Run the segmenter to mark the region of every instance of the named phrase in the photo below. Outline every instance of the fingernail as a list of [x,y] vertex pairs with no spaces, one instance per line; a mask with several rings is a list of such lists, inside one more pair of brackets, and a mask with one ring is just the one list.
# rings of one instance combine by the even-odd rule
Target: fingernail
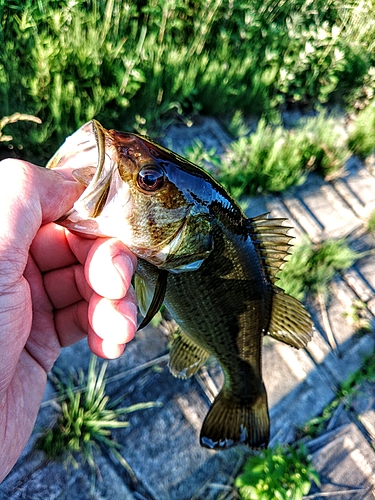
[[102,345],[102,350],[105,357],[109,359],[115,359],[119,357],[123,352],[125,348],[125,344],[114,344],[112,341],[108,340],[103,340]]
[[131,301],[127,300],[125,301],[120,301],[117,305],[117,309],[122,316],[126,318],[132,323],[135,328],[137,327],[137,316],[138,310],[136,305]]
[[129,287],[134,271],[134,266],[131,258],[126,254],[121,254],[121,253],[112,258],[113,265],[119,273],[121,277],[127,288]]

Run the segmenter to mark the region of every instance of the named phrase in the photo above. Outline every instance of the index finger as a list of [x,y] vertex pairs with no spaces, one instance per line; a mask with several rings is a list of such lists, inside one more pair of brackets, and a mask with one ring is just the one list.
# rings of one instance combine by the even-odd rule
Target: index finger
[[77,258],[70,247],[69,243],[66,236],[66,230],[62,227],[54,223],[49,223],[40,227],[31,245],[30,250],[37,265],[42,272],[44,272],[69,266],[73,264],[77,263]]

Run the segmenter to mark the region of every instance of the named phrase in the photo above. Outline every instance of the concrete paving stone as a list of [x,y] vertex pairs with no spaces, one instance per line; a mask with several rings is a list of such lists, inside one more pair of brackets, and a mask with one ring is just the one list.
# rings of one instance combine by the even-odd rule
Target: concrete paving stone
[[115,470],[112,463],[98,453],[95,460],[95,464],[99,472],[99,477],[96,477],[93,483],[91,476],[91,471],[79,469],[72,477],[69,482],[69,487],[65,487],[58,497],[58,500],[111,500],[115,499],[128,500],[136,500],[136,497],[126,485],[125,481],[127,477],[122,466],[118,466]]
[[353,156],[348,160],[344,172],[332,184],[336,190],[356,214],[356,215],[362,219],[368,219],[371,214],[375,209],[375,178],[368,169],[363,168],[363,165],[357,157]]
[[[213,472],[210,471],[211,462],[207,463],[199,472],[202,476],[201,485],[197,485],[197,489],[192,494],[189,498],[189,500],[218,500],[224,492],[233,492],[233,479],[239,472],[245,461],[245,457],[249,455],[249,451],[239,447],[222,452],[215,452],[219,456],[214,456],[211,460],[213,464],[218,458],[220,459],[219,466],[213,466]],[[184,483],[179,486],[184,488]]]
[[[124,354],[119,358],[114,360],[110,360],[107,369],[107,376],[109,377],[139,366],[161,356],[167,352],[168,337],[165,334],[149,325],[145,328],[137,332],[133,340],[127,344]],[[55,365],[60,369],[64,371],[81,368],[86,371],[90,362],[91,352],[85,339],[77,344],[63,349]]]
[[274,406],[280,402],[286,395],[302,383],[311,372],[315,369],[315,365],[311,359],[303,349],[299,350],[272,339],[266,336],[262,359],[263,369],[263,377],[266,387],[268,395],[268,399],[270,407]]
[[155,499],[163,498],[180,500],[189,499],[198,488],[203,485],[209,476],[233,460],[233,468],[238,458],[232,459],[230,450],[226,452],[214,452],[202,448],[199,444],[199,433],[201,424],[208,409],[208,406],[194,380],[180,381],[173,379],[169,373],[158,374],[148,387],[142,389],[143,395],[134,395],[135,400],[154,399],[152,395],[162,389],[163,393],[161,399],[164,405],[161,409],[151,410],[147,419],[138,412],[129,416],[130,428],[116,431],[116,439],[124,445],[123,454],[138,478]]
[[[357,427],[353,422],[337,430],[335,437],[313,454],[313,464],[318,471],[321,483],[320,487],[314,485],[309,494],[311,495],[321,493],[323,494],[314,498],[319,500],[327,497],[325,494],[337,492],[336,496],[332,496],[329,498],[349,498],[352,500],[369,500],[374,498],[374,491],[375,478],[374,474],[375,466],[375,455],[371,447]],[[345,496],[339,492],[347,492]]]
[[87,465],[81,466],[77,469],[67,468],[56,462],[40,461],[40,457],[35,458],[31,454],[27,462],[40,463],[34,470],[30,470],[30,465],[24,464],[29,470],[20,469],[17,474],[12,474],[0,487],[0,499],[23,500],[66,500],[70,499],[81,500],[104,500],[116,498],[123,500],[133,500],[134,497],[124,482],[122,477],[118,475],[106,459],[95,453],[95,463],[101,476],[93,481],[92,472]]
[[368,284],[364,279],[364,278],[357,268],[353,266],[349,269],[343,272],[343,277],[346,282],[354,291],[360,300],[366,303],[371,300],[374,296],[374,290]]
[[330,344],[328,332],[329,328],[331,329],[340,354],[345,350],[347,342],[355,335],[356,331],[355,326],[350,324],[346,318],[346,315],[352,305],[358,298],[353,291],[342,278],[336,275],[334,279],[330,282],[328,290],[328,298],[324,306],[321,300],[316,299],[311,306],[314,317],[314,322],[319,331],[323,333],[328,343]]
[[365,335],[351,344],[349,349],[340,357],[332,354],[324,365],[334,378],[339,384],[346,381],[352,373],[360,369],[363,365],[364,359],[373,354],[375,347],[375,341],[372,335]]
[[[243,204],[245,207],[245,213],[247,217],[252,218],[269,212],[266,201],[266,197],[260,196],[258,197],[253,197],[245,198]],[[270,214],[270,216],[274,216],[274,214]]]
[[277,404],[270,409],[271,427],[271,440],[270,445],[273,446],[277,443],[289,443],[295,440],[300,428],[308,421],[322,412],[324,408],[334,397],[334,393],[327,383],[327,381],[317,368],[309,373],[305,380],[289,393]]
[[301,200],[294,196],[284,195],[284,202],[292,216],[309,236],[313,242],[317,242],[321,241],[324,228],[314,216],[307,208]]
[[358,390],[351,402],[351,409],[355,412],[356,416],[366,430],[373,445],[375,444],[375,381],[365,381]]
[[375,253],[362,258],[355,264],[355,268],[363,280],[365,284],[365,289],[368,293],[367,295],[365,294],[362,300],[366,301],[365,299],[370,296],[370,301],[375,295]]
[[327,183],[317,174],[310,174],[307,179],[304,185],[289,191],[283,197],[285,204],[292,215],[299,223],[314,242],[320,242],[327,238],[338,238],[345,237],[357,228],[362,224],[360,220],[348,206],[332,186]]
[[267,208],[270,212],[273,217],[286,218],[284,225],[291,227],[288,234],[296,240],[291,242],[295,246],[301,239],[305,233],[302,227],[299,223],[293,216],[287,208],[283,201],[282,197],[274,196],[266,196],[266,202]]
[[371,312],[372,316],[375,316],[375,296],[374,298],[370,300],[367,304],[367,307],[370,312]]
[[[218,486],[221,474],[230,475],[239,459],[239,448],[220,452],[214,452],[201,447],[199,443],[199,435],[204,418],[210,406],[200,386],[194,378],[185,381],[173,378],[166,366],[161,372],[150,372],[148,382],[135,386],[125,404],[148,400],[157,400],[163,403],[163,407],[129,414],[128,419],[131,427],[113,432],[116,438],[124,447],[121,452],[132,468],[138,479],[149,492],[152,498],[187,500],[196,494],[197,490],[203,488],[209,478]],[[221,371],[216,363],[210,362],[209,370],[220,388],[223,380]],[[203,495],[196,498],[205,498]]]

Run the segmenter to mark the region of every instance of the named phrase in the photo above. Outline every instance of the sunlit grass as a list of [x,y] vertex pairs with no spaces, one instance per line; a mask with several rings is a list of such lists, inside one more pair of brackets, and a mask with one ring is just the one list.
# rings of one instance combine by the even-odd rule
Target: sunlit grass
[[55,377],[59,395],[57,402],[60,409],[59,415],[54,425],[45,431],[39,440],[38,447],[45,451],[49,458],[62,461],[66,465],[72,465],[76,467],[81,463],[87,462],[92,470],[96,470],[94,450],[103,446],[114,455],[119,462],[131,473],[130,467],[119,451],[123,447],[111,436],[112,430],[129,427],[129,423],[123,417],[132,412],[162,406],[157,402],[145,402],[129,406],[118,407],[123,398],[113,401],[106,394],[105,374],[108,362],[104,362],[99,370],[96,356],[92,355],[86,377],[81,369],[78,379],[63,374]]
[[283,267],[280,273],[280,279],[276,284],[282,288],[289,294],[300,300],[304,300],[309,293],[316,296],[319,295],[326,299],[329,294],[329,283],[337,272],[347,269],[353,265],[362,255],[352,250],[344,239],[337,240],[329,239],[316,246],[306,237],[301,243],[293,248],[292,253],[290,257]]
[[267,500],[285,500],[290,499],[297,500],[301,500],[310,490],[312,482],[319,484],[319,476],[312,464],[311,459],[308,455],[306,450],[302,445],[298,446],[279,446],[262,451],[258,454],[250,457],[247,461],[244,467],[243,473],[236,478],[235,484],[239,489],[240,495],[243,500],[254,500],[258,499]]
[[315,117],[302,120],[293,130],[287,130],[281,125],[274,126],[268,125],[264,119],[260,120],[256,131],[231,143],[218,169],[218,176],[223,185],[237,198],[243,195],[254,195],[271,192],[282,192],[289,188],[303,183],[309,172],[315,170],[325,175],[331,174],[343,166],[349,155],[345,142],[336,128],[335,118],[328,117],[325,113],[321,113]]
[[184,118],[201,113],[227,118],[238,110],[245,115],[273,117],[280,106],[298,103],[303,107],[313,108],[334,99],[344,103],[355,88],[359,96],[363,89],[372,85],[371,72],[375,62],[373,47],[375,28],[370,15],[363,16],[363,2],[352,0],[346,3],[300,0],[295,2],[210,0],[204,3],[181,0],[131,2],[120,0],[98,1],[32,0],[7,2],[1,0],[0,8],[0,106],[4,114],[10,115],[18,109],[41,118],[44,124],[26,134],[19,123],[17,128],[29,155],[48,158],[63,140],[86,121],[95,117],[111,128],[141,131],[154,136],[163,132],[166,124],[177,117]]
[[353,153],[364,159],[365,158],[375,151],[375,104],[373,101],[372,103],[359,112],[353,124],[352,130],[349,135],[348,142],[349,147]]

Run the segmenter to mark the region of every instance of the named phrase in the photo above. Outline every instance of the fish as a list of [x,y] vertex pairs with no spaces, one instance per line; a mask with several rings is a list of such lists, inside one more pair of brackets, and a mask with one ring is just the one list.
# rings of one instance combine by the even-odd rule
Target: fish
[[270,422],[266,390],[262,375],[262,345],[264,336],[268,335],[295,348],[305,347],[312,337],[314,327],[310,315],[301,303],[277,286],[278,274],[290,251],[292,238],[283,218],[272,218],[269,213],[248,219],[239,205],[208,172],[168,149],[141,135],[105,129],[97,120],[91,120],[69,138],[48,162],[47,167],[74,166],[73,177],[87,187],[72,208],[56,222],[75,232],[98,236],[117,237],[139,258],[134,280],[140,310],[144,317],[139,327],[144,328],[163,304],[180,327],[170,350],[169,369],[174,376],[185,379],[195,375],[211,355],[216,359],[224,373],[224,383],[203,422],[200,434],[200,445],[210,449],[225,449],[241,443],[256,450],[267,447],[270,437]]

